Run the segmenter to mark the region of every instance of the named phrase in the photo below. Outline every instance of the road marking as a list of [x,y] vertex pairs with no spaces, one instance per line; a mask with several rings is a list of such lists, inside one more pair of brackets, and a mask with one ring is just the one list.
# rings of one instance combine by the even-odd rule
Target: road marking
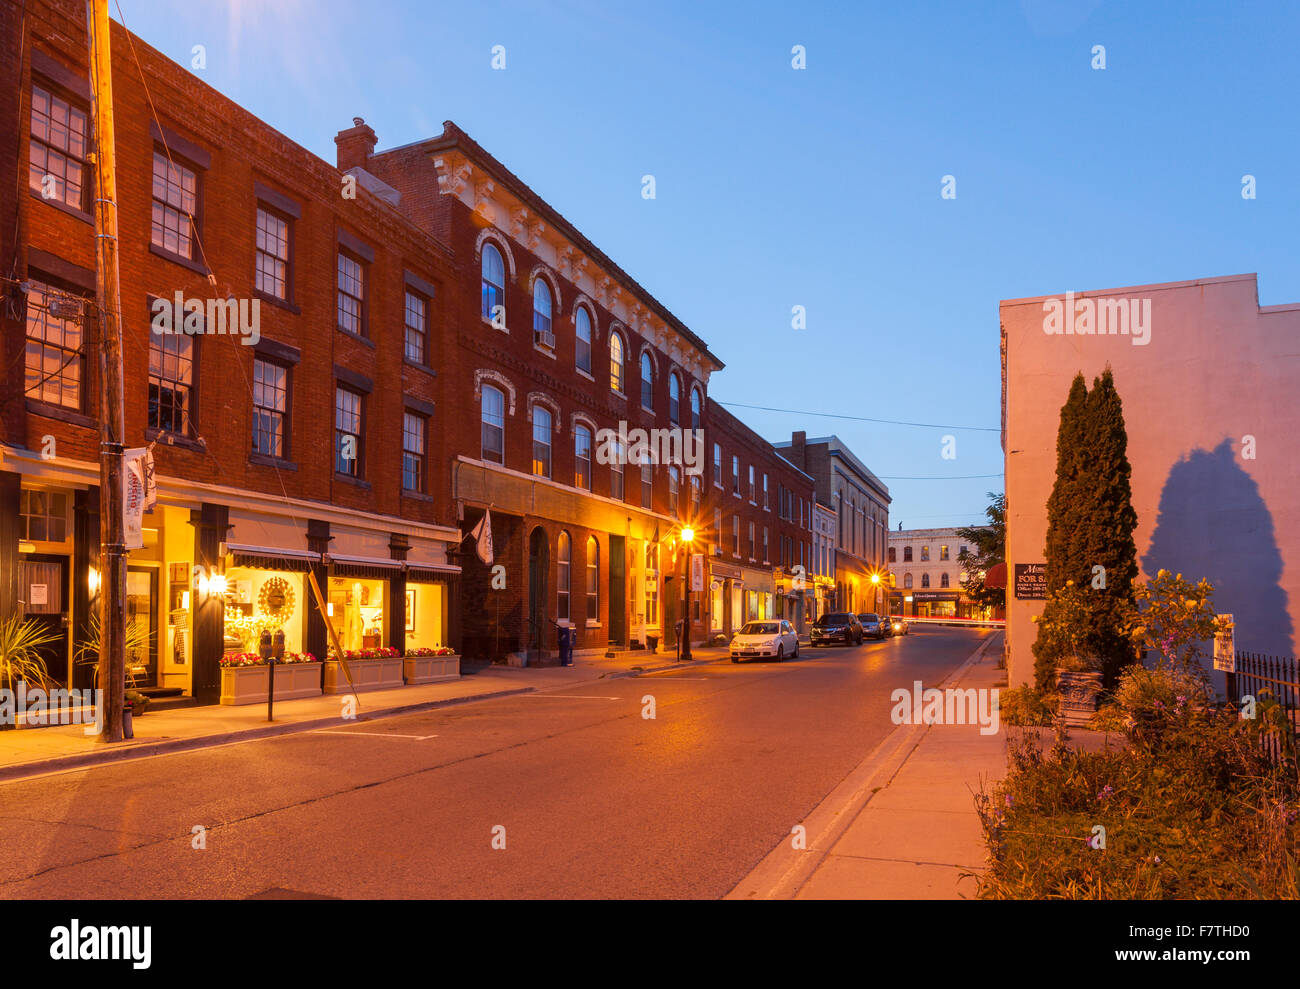
[[542,699],[556,698],[577,699],[592,699],[621,700],[624,698],[609,696],[585,695],[571,695],[555,694],[534,693],[519,695],[521,697],[532,697]]
[[374,732],[341,729],[337,730],[327,729],[320,729],[311,733],[333,734],[351,736],[369,736],[389,738],[402,738],[418,740],[426,740],[439,736],[435,734],[427,735],[414,735],[394,733]]

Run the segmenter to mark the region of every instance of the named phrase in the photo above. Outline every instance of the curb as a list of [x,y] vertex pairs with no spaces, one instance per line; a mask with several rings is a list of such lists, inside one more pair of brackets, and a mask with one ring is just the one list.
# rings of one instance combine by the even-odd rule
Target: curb
[[[330,717],[280,724],[272,724],[209,735],[170,739],[121,748],[110,748],[82,754],[57,757],[0,767],[0,783],[107,763],[126,761],[310,731],[339,725],[340,717]],[[414,703],[365,712],[355,719],[356,723],[483,700],[534,692],[536,687],[522,687],[466,696]]]
[[[727,900],[792,899],[819,869],[830,852],[878,791],[892,779],[920,745],[929,725],[897,725],[801,822],[807,830],[808,842],[805,850],[795,850],[785,838],[722,898]],[[979,662],[995,638],[996,634],[989,636],[962,664],[936,683],[935,687],[959,682],[967,670]],[[883,777],[885,782],[875,785]]]

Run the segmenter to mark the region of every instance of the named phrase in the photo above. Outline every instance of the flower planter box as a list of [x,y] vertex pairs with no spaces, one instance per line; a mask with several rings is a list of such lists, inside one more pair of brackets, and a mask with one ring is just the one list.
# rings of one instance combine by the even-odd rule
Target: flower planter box
[[[237,667],[222,667],[221,672],[221,684],[220,703],[224,705],[240,705],[266,702],[267,698],[269,667],[265,665]],[[321,695],[321,662],[307,663],[277,664],[275,675],[275,692],[274,697],[276,701],[297,699]]]
[[353,685],[349,685],[347,675],[338,661],[330,660],[325,663],[324,694],[349,694],[354,689],[358,692],[393,688],[403,686],[403,660],[401,656],[353,659],[348,660],[348,667],[351,672]]
[[406,684],[422,684],[441,680],[454,679],[460,677],[460,655],[453,654],[441,656],[407,656],[403,658],[403,674]]

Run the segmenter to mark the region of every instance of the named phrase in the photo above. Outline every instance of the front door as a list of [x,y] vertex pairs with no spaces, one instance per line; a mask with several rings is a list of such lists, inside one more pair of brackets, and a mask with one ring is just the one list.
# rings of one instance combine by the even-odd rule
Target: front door
[[540,526],[533,529],[529,544],[529,575],[527,649],[542,649],[546,640],[548,618],[547,607],[547,580],[549,565],[548,540],[545,532]]
[[71,671],[69,663],[69,649],[66,639],[69,622],[70,603],[67,596],[68,578],[68,558],[62,556],[30,555],[23,557],[20,563],[20,577],[19,596],[26,620],[37,626],[41,632],[56,636],[56,640],[38,648],[38,653],[44,661],[49,676],[63,685],[68,685]]

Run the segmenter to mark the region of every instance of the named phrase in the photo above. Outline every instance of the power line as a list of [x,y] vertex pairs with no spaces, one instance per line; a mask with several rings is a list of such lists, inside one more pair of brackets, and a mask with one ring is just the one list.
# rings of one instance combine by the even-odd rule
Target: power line
[[982,427],[927,423],[864,417],[844,414],[785,409],[717,400],[719,405],[802,416],[815,416],[881,424],[926,428],[992,432],[1001,433],[1000,427]]
[[947,480],[970,479],[980,479],[999,478],[1003,477],[1003,472],[989,474],[967,475],[939,476],[896,476],[876,475],[879,480]]

